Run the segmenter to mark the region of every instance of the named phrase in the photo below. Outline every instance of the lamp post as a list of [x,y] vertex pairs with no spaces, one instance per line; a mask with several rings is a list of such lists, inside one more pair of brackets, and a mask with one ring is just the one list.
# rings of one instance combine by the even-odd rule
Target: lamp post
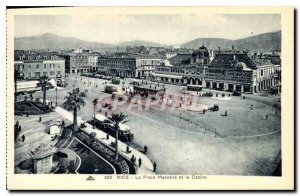
[[56,94],[56,107],[58,105],[57,102],[57,89],[58,91],[57,87],[55,88]]
[[96,115],[96,111],[95,111],[97,103],[98,103],[98,99],[94,99],[93,102],[94,109],[94,113],[93,126],[93,130],[95,128],[96,118],[95,113]]

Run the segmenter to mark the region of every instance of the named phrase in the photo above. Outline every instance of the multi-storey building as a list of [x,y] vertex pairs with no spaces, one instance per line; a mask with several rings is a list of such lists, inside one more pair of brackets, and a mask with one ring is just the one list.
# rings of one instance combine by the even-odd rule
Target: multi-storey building
[[98,58],[98,70],[100,70],[112,75],[127,77],[150,77],[155,70],[155,67],[164,63],[164,58],[155,56],[143,55],[121,55],[123,56],[117,55],[119,56],[107,57],[102,57]]
[[15,53],[14,64],[14,68],[15,70],[19,70],[22,72],[24,79],[30,80],[31,79],[37,79],[41,76],[47,76],[50,78],[54,78],[61,77],[65,76],[65,60],[62,58],[57,56],[50,53],[25,52],[16,51]]
[[[197,50],[192,53],[192,55],[177,55],[169,59],[169,65],[157,66],[153,76],[156,80],[176,84],[188,84],[201,85],[203,87],[227,91],[256,92],[274,87],[279,84],[278,74],[280,71],[280,57],[275,58],[273,57],[268,60],[263,60],[264,63],[256,61],[254,57],[249,57],[247,52],[236,51],[234,47],[229,51],[221,51],[220,49],[212,54],[212,51],[209,52],[206,47],[202,46]],[[216,56],[210,61],[212,55]]]
[[100,55],[99,53],[91,52],[93,51],[78,49],[80,50],[74,50],[73,52],[65,54],[61,54],[60,56],[64,58],[66,63],[66,72],[69,73],[81,73],[85,72],[96,71],[97,70],[97,66],[98,58]]

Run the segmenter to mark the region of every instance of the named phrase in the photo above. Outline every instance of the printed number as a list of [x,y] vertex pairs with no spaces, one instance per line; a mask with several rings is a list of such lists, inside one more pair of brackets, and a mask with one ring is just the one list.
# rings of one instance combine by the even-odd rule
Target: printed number
[[108,179],[112,179],[112,176],[106,176],[103,178]]

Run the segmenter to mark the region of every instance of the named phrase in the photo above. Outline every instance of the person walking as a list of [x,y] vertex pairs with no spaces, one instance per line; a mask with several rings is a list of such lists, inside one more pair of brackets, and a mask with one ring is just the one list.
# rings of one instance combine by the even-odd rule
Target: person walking
[[22,138],[22,142],[25,142],[25,135],[23,133]]
[[154,162],[153,165],[153,172],[156,172],[157,166],[156,162]]
[[140,157],[138,160],[139,165],[139,169],[141,167],[142,163],[142,159]]
[[268,120],[268,115],[265,115],[266,120]]

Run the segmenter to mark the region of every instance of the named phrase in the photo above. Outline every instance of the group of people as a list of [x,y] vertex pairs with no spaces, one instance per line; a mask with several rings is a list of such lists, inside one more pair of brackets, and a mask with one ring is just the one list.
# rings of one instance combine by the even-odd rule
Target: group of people
[[[156,172],[157,166],[156,162],[153,162],[153,172]],[[131,158],[132,159],[130,159],[132,163],[134,163],[135,165],[136,159],[136,158],[133,154]],[[138,160],[138,167],[140,168],[142,164],[142,160],[140,157]]]
[[[18,120],[17,120],[14,126],[15,132],[15,140],[19,134],[20,132],[21,134],[22,129],[21,125],[20,125]],[[21,137],[22,142],[25,142],[25,136],[24,133]]]

